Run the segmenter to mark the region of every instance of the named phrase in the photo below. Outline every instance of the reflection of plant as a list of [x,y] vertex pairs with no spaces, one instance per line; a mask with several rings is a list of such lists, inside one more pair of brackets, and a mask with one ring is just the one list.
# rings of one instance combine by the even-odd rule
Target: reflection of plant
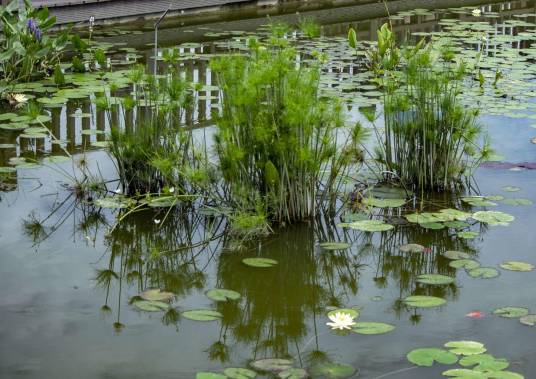
[[54,37],[50,36],[49,32],[55,23],[55,17],[50,17],[47,8],[39,9],[33,8],[29,0],[24,0],[24,6],[19,6],[19,0],[14,0],[4,7],[0,7],[0,19],[3,26],[3,37],[0,41],[0,80],[8,83],[14,81],[27,81],[48,75],[56,64],[60,61],[61,55],[68,42],[68,32],[63,32]]
[[335,101],[321,98],[319,93],[320,73],[319,67],[314,63],[309,67],[296,63],[296,50],[284,46],[286,41],[274,35],[269,46],[262,46],[255,40],[250,41],[251,51],[249,56],[226,56],[212,61],[211,66],[222,89],[222,114],[217,123],[218,131],[215,140],[223,177],[228,188],[229,199],[236,207],[255,213],[257,205],[261,201],[268,220],[282,223],[310,219],[316,214],[320,203],[334,203],[342,176],[359,161],[360,153],[358,145],[363,136],[359,123],[343,133],[344,120],[341,105]]

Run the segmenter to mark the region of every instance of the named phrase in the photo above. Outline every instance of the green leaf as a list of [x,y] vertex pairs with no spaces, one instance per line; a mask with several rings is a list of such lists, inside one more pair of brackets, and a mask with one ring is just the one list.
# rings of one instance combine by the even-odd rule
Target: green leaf
[[493,268],[485,267],[481,267],[473,269],[467,271],[467,272],[470,276],[474,278],[489,279],[494,278],[500,275],[499,271]]
[[293,364],[293,360],[289,359],[269,358],[261,359],[250,362],[249,366],[258,371],[265,372],[280,372],[286,370],[291,369]]
[[449,266],[457,269],[459,268],[463,268],[467,270],[475,269],[480,267],[480,263],[477,261],[470,259],[460,259],[458,260],[454,260],[449,263]]
[[480,211],[473,214],[472,218],[478,221],[492,225],[501,225],[506,226],[510,222],[514,220],[514,216],[502,212],[496,211]]
[[418,295],[414,296],[409,296],[403,300],[408,306],[420,308],[425,308],[443,306],[446,302],[446,300],[438,297],[430,296],[423,296]]
[[390,324],[377,322],[357,322],[352,327],[352,332],[360,334],[371,335],[382,334],[390,332],[394,330],[395,326]]
[[406,200],[404,199],[380,199],[372,197],[370,198],[364,198],[362,201],[363,204],[374,207],[384,208],[395,207],[399,207],[403,206],[406,202]]
[[352,246],[351,245],[351,244],[344,242],[323,242],[318,245],[323,249],[326,250],[345,250]]
[[321,363],[314,366],[310,369],[310,372],[313,377],[319,377],[327,379],[339,379],[348,378],[356,374],[357,370],[352,366],[347,364],[332,362],[327,362],[325,363]]
[[465,231],[461,232],[458,232],[457,235],[458,237],[467,239],[471,239],[475,238],[479,236],[479,233],[472,231]]
[[361,221],[357,221],[349,223],[341,224],[339,226],[345,227],[366,232],[380,232],[387,231],[393,229],[393,226],[385,223],[381,220],[363,220]]
[[486,372],[487,377],[485,378],[490,379],[524,379],[524,376],[520,374],[514,372],[506,371],[495,371],[491,372]]
[[509,363],[506,359],[502,358],[496,358],[489,354],[479,354],[463,357],[458,363],[463,366],[472,366],[477,365],[473,369],[477,371],[498,371],[506,369],[509,365]]
[[223,372],[228,378],[233,379],[251,379],[256,377],[257,376],[256,372],[253,371],[245,368],[225,368]]
[[176,295],[170,292],[166,292],[159,289],[148,289],[138,295],[139,296],[143,299],[149,301],[169,301]]
[[399,248],[400,251],[406,253],[420,253],[424,251],[425,249],[425,247],[419,244],[411,243],[409,244],[401,245]]
[[443,364],[453,364],[458,361],[458,357],[454,354],[446,350],[437,348],[419,348],[413,350],[407,354],[408,361],[414,364],[419,366],[430,367],[436,362]]
[[460,379],[485,379],[490,378],[485,373],[477,371],[466,369],[453,369],[445,371],[441,374],[448,377],[452,377]]
[[502,203],[507,205],[518,206],[526,206],[531,205],[534,203],[532,201],[528,199],[516,198],[508,198],[510,199],[506,199],[502,200]]
[[198,309],[194,310],[190,310],[182,312],[182,316],[188,319],[196,321],[213,321],[221,319],[223,317],[221,313],[217,311],[208,309]]
[[469,259],[472,257],[470,254],[463,252],[451,250],[447,251],[446,251],[443,253],[441,255],[448,259],[452,260]]
[[221,374],[209,372],[198,372],[196,375],[196,379],[227,379],[227,376]]
[[524,324],[522,325],[532,326],[536,326],[536,314],[530,314],[520,318],[520,323]]
[[356,49],[357,45],[357,36],[356,31],[352,28],[350,28],[348,34],[348,42],[350,47],[354,49]]
[[356,318],[359,317],[359,311],[355,309],[351,308],[340,308],[338,309],[332,310],[327,313],[327,315],[328,317],[333,316],[337,313],[342,313],[350,315],[352,318]]
[[285,379],[305,379],[309,378],[307,371],[301,368],[291,368],[281,372],[278,374],[278,378]]
[[420,283],[434,285],[445,285],[453,283],[455,279],[449,276],[437,274],[424,274],[418,276],[416,281]]
[[158,312],[166,310],[170,307],[168,303],[163,302],[159,301],[154,301],[140,300],[134,302],[133,305],[140,310],[150,312]]
[[535,266],[529,263],[517,261],[508,261],[500,264],[500,267],[506,270],[515,271],[525,272],[529,272],[534,270]]
[[454,353],[454,354],[467,356],[484,353],[487,350],[482,343],[474,341],[449,341],[444,346],[448,348],[450,352]]
[[230,300],[237,300],[241,297],[240,293],[236,292],[236,291],[225,289],[212,289],[206,292],[206,296],[212,300],[220,302],[224,302]]
[[246,258],[241,261],[245,264],[252,267],[263,268],[269,268],[274,266],[278,264],[279,263],[275,260],[267,258]]
[[518,307],[503,307],[497,309],[493,311],[493,314],[495,314],[505,318],[517,318],[528,315],[530,311],[526,308]]

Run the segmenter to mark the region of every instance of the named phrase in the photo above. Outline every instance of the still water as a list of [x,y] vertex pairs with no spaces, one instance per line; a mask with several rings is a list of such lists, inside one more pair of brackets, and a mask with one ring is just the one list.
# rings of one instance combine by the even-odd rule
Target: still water
[[[66,183],[72,182],[68,175],[80,175],[77,166],[69,162],[18,170],[16,178],[2,183],[0,201],[0,378],[193,378],[198,371],[220,372],[227,367],[246,367],[251,360],[274,357],[294,359],[295,367],[306,367],[323,358],[357,367],[361,378],[441,378],[446,366],[415,368],[405,358],[410,350],[421,347],[440,347],[450,340],[472,340],[484,343],[492,355],[509,359],[510,369],[529,378],[536,377],[536,330],[516,321],[491,315],[495,308],[510,306],[526,307],[536,314],[536,273],[500,270],[501,276],[488,280],[471,278],[462,270],[455,270],[439,253],[449,250],[467,251],[485,267],[496,267],[506,259],[536,263],[534,226],[536,218],[533,206],[501,205],[499,209],[516,217],[509,226],[482,227],[476,239],[461,239],[447,230],[427,230],[404,224],[389,232],[368,234],[337,228],[338,220],[319,219],[314,225],[298,224],[237,252],[225,232],[225,223],[220,217],[186,212],[157,224],[166,211],[147,211],[128,218],[112,230],[115,213],[79,200]],[[69,140],[67,147],[75,156],[75,161],[84,156],[92,172],[100,172],[104,179],[115,180],[114,165],[104,151],[90,146],[104,136],[80,133],[87,129],[108,131],[107,120],[100,116],[91,102],[69,102],[64,108],[52,108],[52,128],[59,139]],[[492,139],[494,148],[509,162],[534,162],[535,156],[533,120],[484,114],[481,119]],[[474,177],[482,194],[508,196],[501,187],[514,186],[522,188],[514,196],[535,201],[536,171],[480,168]],[[332,307],[360,307],[359,321],[385,322],[396,326],[396,330],[383,335],[337,334],[328,329],[326,311]],[[6,166],[9,158],[20,155],[40,158],[59,150],[51,141],[17,138],[17,133],[0,131],[0,166]],[[156,313],[140,312],[128,303],[131,297],[148,288],[161,288],[176,294],[171,311]],[[205,43],[186,45],[192,55],[229,49],[229,31],[221,32],[205,25],[189,26],[191,32],[212,30]],[[357,25],[361,39],[374,39],[372,32],[384,18],[325,24],[325,35],[343,35],[349,25]],[[500,21],[516,14],[531,14],[534,23],[535,3],[530,1],[515,1],[482,8],[499,13]],[[404,306],[399,300],[415,293],[445,297],[447,304],[439,308],[417,310]],[[397,24],[397,33],[407,29],[420,32],[436,31],[438,16],[408,16]],[[189,118],[193,126],[210,134],[210,110],[217,101],[208,94]],[[195,80],[211,86],[211,78],[206,59],[193,56],[184,60]],[[180,316],[181,311],[204,308],[217,309],[224,317],[214,322],[196,322]],[[416,276],[426,273],[438,273],[457,277],[454,284],[444,287],[430,287],[417,284]],[[242,294],[237,302],[215,303],[204,294],[211,288],[229,288]],[[243,265],[242,258],[254,256],[276,259],[279,265],[268,269],[256,269]],[[323,241],[348,241],[352,247],[344,251],[324,251],[317,245]],[[423,254],[401,253],[398,246],[415,242],[428,248]],[[150,61],[151,48],[138,46],[141,60]],[[114,28],[102,41],[129,36]],[[77,108],[94,115],[90,118],[71,118]],[[435,200],[444,208],[455,201],[446,196]],[[484,314],[480,319],[465,316],[475,310]],[[251,30],[237,30],[230,34],[238,36]],[[181,33],[177,45],[188,39]],[[350,117],[360,117],[350,108]],[[169,24],[168,32],[171,36],[174,26]]]

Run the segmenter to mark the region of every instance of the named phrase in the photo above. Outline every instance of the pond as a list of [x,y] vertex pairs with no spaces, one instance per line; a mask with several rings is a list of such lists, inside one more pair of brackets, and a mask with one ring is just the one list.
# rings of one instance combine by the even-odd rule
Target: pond
[[[494,210],[513,216],[499,226],[488,222],[429,228],[408,221],[402,211],[377,207],[372,211],[384,215],[394,229],[372,233],[340,227],[352,214],[343,209],[337,216],[275,230],[272,235],[238,249],[228,234],[224,217],[211,209],[168,213],[167,208],[147,209],[116,221],[118,210],[95,206],[90,199],[78,197],[73,181],[90,171],[106,182],[111,193],[118,189],[116,168],[104,148],[111,121],[96,106],[93,98],[75,91],[63,93],[65,101],[46,102],[52,137],[39,130],[0,130],[0,167],[16,167],[0,180],[0,320],[0,378],[194,378],[198,372],[224,373],[227,368],[257,368],[258,378],[269,363],[308,370],[314,377],[413,378],[442,378],[445,370],[465,367],[435,363],[432,367],[414,366],[405,355],[418,348],[441,348],[450,341],[479,341],[492,356],[508,360],[508,370],[530,378],[536,371],[536,329],[519,321],[519,316],[536,313],[535,233],[535,169],[536,101],[536,1],[513,1],[479,6],[480,16],[468,8],[404,11],[390,16],[397,35],[429,36],[446,32],[469,58],[484,50],[489,58],[481,63],[483,75],[491,82],[500,68],[504,79],[494,88],[470,88],[463,92],[463,102],[483,108],[479,120],[489,134],[496,157],[476,170],[470,195],[489,196],[463,200],[451,194],[437,194],[427,199],[424,211],[452,208],[467,212]],[[220,101],[207,61],[214,55],[244,49],[246,36],[263,31],[264,21],[233,22],[182,26],[170,22],[162,31],[162,45],[179,46],[181,64],[202,87],[194,113],[184,116],[197,138],[210,140],[214,132],[212,116]],[[305,60],[317,49],[330,56],[322,77],[322,90],[344,99],[350,120],[364,120],[360,107],[381,109],[380,95],[366,73],[358,72],[352,54],[345,47],[348,26],[355,26],[359,41],[375,40],[375,31],[387,18],[364,19],[357,13],[353,22],[343,13],[338,23],[326,8],[315,12],[315,18],[324,23],[322,39],[293,38]],[[125,74],[134,62],[152,63],[151,33],[140,28],[134,33],[125,26],[97,31],[96,38],[108,50],[116,72],[108,74],[117,98],[132,91]],[[352,309],[361,324],[358,332],[338,333],[330,329],[328,313],[337,309]],[[102,77],[87,75],[66,78],[83,87],[103,86]],[[434,296],[424,300],[445,299],[431,307],[412,306],[409,296]],[[519,314],[498,316],[496,309],[514,306]],[[27,92],[46,99],[46,83]],[[517,378],[522,376],[465,376],[452,373],[455,378]],[[250,371],[239,374],[226,371],[227,378],[248,378]],[[165,49],[159,51],[159,70],[165,69]],[[426,285],[426,273],[432,282],[452,278],[445,284]],[[321,244],[328,241],[343,243],[334,247]],[[156,287],[167,292],[143,292]],[[261,361],[270,358],[285,359],[279,362]]]

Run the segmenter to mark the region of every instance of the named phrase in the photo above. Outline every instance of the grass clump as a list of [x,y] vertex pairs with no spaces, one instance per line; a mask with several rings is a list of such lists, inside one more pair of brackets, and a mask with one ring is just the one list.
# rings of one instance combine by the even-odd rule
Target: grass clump
[[[452,50],[440,42],[425,44],[423,40],[415,46],[397,47],[392,33],[386,23],[378,33],[378,47],[369,52],[371,65],[384,92],[384,131],[375,128],[379,141],[377,152],[377,158],[384,168],[386,178],[400,180],[404,185],[413,189],[442,190],[452,189],[462,184],[464,178],[469,178],[482,159],[486,158],[491,151],[487,140],[483,138],[482,129],[477,120],[479,110],[465,107],[460,100],[463,83],[468,78],[467,65],[462,61],[456,60]],[[368,117],[372,122],[376,117]]]
[[222,112],[217,122],[217,131],[215,143],[228,200],[236,209],[257,214],[262,211],[268,221],[282,223],[311,219],[324,205],[334,206],[339,188],[345,175],[360,162],[361,152],[359,145],[364,135],[360,123],[346,128],[342,106],[337,100],[322,98],[319,93],[320,61],[308,66],[297,63],[295,49],[288,47],[283,39],[273,36],[268,45],[262,45],[256,40],[249,40],[250,54],[225,56],[212,61],[211,66],[222,92]]

